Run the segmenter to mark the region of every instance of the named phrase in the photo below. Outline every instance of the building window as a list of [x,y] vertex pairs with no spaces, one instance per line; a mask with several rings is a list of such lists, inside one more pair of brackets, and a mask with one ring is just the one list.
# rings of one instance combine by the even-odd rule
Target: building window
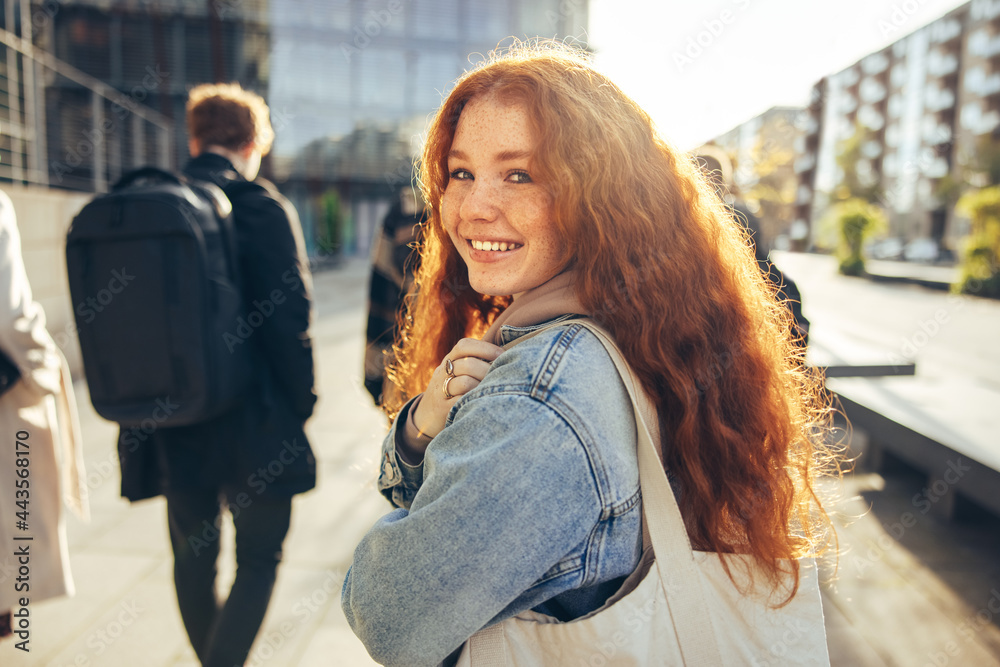
[[434,110],[441,105],[444,96],[450,89],[454,81],[460,73],[456,64],[456,57],[451,53],[440,54],[422,53],[416,63],[416,71],[414,97],[415,108],[418,112]]
[[59,24],[66,32],[59,41],[64,42],[66,49],[64,59],[88,74],[104,81],[110,79],[111,69],[109,17],[105,14],[88,11],[77,11],[67,22]]
[[392,49],[378,49],[370,48],[358,55],[359,69],[359,84],[358,99],[363,110],[376,112],[383,116],[396,117],[405,111],[406,59],[404,51]]
[[505,3],[499,3],[494,0],[469,0],[465,3],[466,9],[466,26],[465,35],[469,41],[474,42],[496,40],[501,35],[509,34],[511,30],[509,26],[509,6]]
[[409,7],[409,21],[411,25],[413,36],[421,38],[439,40],[456,40],[460,39],[459,28],[459,13],[458,0],[411,0]]

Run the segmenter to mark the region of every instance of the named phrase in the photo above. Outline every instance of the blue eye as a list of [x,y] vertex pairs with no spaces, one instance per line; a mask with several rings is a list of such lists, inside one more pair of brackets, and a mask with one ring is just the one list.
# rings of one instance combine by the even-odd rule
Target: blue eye
[[511,173],[509,177],[514,183],[531,183],[533,182],[530,176],[527,172],[522,170],[518,170]]
[[472,178],[471,173],[464,169],[457,169],[452,171],[449,175],[451,179],[460,180],[471,180]]

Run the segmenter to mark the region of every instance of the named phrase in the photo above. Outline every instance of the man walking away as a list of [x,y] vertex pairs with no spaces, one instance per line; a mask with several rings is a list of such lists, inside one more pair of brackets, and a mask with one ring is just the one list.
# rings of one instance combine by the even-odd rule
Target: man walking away
[[[184,169],[186,177],[218,184],[231,200],[244,310],[223,337],[232,352],[239,346],[249,346],[254,370],[241,405],[207,422],[182,427],[149,429],[121,428],[118,445],[122,471],[122,495],[133,501],[165,494],[167,502],[169,530],[174,557],[174,577],[178,603],[187,634],[204,667],[243,665],[261,624],[270,599],[290,519],[292,496],[315,487],[315,460],[303,428],[315,404],[313,356],[310,337],[311,283],[299,220],[293,206],[269,182],[257,178],[261,157],[268,152],[273,138],[268,109],[262,98],[233,84],[194,87],[186,106],[191,160]],[[215,581],[222,510],[227,505],[235,525],[237,576],[226,600],[216,599]]]

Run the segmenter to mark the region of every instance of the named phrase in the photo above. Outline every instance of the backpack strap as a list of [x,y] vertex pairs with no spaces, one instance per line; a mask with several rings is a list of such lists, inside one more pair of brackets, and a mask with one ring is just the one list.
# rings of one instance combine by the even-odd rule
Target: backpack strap
[[133,170],[125,174],[112,186],[111,190],[114,191],[120,190],[128,187],[137,181],[144,179],[166,181],[181,185],[185,180],[183,176],[156,167],[148,166]]

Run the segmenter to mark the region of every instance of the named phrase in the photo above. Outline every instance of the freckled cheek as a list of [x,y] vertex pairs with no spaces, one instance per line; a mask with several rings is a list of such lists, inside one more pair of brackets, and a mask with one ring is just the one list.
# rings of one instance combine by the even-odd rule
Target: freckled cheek
[[441,221],[447,233],[451,234],[457,225],[457,216],[454,214],[458,211],[453,195],[451,198],[447,193],[442,197],[441,204]]

